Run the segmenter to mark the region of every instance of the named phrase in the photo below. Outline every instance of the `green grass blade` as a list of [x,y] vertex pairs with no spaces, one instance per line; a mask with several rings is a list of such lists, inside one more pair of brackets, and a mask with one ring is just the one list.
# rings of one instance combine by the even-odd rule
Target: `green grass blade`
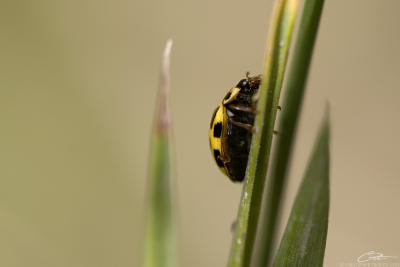
[[266,195],[265,202],[263,206],[263,217],[261,230],[259,247],[257,249],[257,266],[263,267],[268,265],[274,244],[276,229],[278,222],[282,194],[289,166],[289,160],[293,146],[297,123],[304,94],[306,81],[312,56],[313,49],[316,37],[324,0],[307,0],[305,3],[290,66],[288,80],[284,96],[282,107],[282,114],[280,114],[279,135],[271,160],[271,170],[267,184]]
[[275,121],[278,102],[286,64],[288,51],[292,34],[293,26],[297,11],[298,4],[298,0],[277,0],[275,4],[272,16],[268,38],[264,72],[262,82],[260,89],[260,95],[257,108],[259,112],[256,117],[255,122],[255,128],[256,132],[253,135],[243,190],[239,207],[236,227],[231,248],[228,266],[232,267],[249,266],[252,254],[252,250],[256,232],[265,179],[270,152]]
[[329,121],[328,116],[326,116],[319,133],[299,191],[296,197],[275,261],[274,266],[322,266],[325,249],[328,224],[329,202]]
[[166,45],[164,53],[161,84],[152,138],[151,149],[149,179],[147,209],[147,215],[143,267],[173,267],[177,266],[176,248],[176,231],[174,222],[172,200],[173,200],[171,184],[172,173],[171,144],[171,131],[170,127],[171,123],[169,109],[168,97],[169,91],[169,58],[172,42],[170,39]]

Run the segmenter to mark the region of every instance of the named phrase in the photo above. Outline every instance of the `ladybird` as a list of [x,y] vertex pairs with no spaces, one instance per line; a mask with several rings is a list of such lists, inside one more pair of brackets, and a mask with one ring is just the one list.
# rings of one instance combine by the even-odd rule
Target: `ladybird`
[[231,88],[213,114],[211,120],[209,132],[209,137],[211,152],[217,165],[221,171],[225,174],[234,182],[240,182],[244,179],[252,137],[254,130],[254,121],[256,113],[256,102],[257,94],[261,81],[261,75],[251,77],[246,72],[246,78],[239,81],[235,87]]

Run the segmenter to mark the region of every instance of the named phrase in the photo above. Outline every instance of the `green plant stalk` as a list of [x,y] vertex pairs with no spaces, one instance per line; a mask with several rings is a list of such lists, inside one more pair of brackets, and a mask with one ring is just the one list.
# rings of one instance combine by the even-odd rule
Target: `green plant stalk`
[[289,70],[289,74],[284,96],[278,131],[280,134],[273,152],[271,159],[271,170],[268,178],[266,190],[266,195],[263,206],[263,217],[259,245],[257,249],[257,266],[262,267],[268,266],[274,244],[276,229],[278,223],[283,189],[286,181],[295,134],[305,89],[309,68],[323,6],[324,0],[307,0],[305,3]]
[[328,225],[329,201],[329,120],[327,112],[314,146],[309,163],[295,201],[273,266],[322,266],[325,249]]
[[161,83],[151,143],[150,162],[147,207],[146,213],[147,217],[146,224],[145,241],[143,267],[177,267],[176,232],[173,210],[172,177],[172,160],[171,123],[168,98],[169,92],[169,58],[172,41],[169,40],[164,51],[163,63],[161,79]]
[[264,73],[260,89],[260,94],[257,108],[259,112],[256,117],[255,122],[255,132],[253,136],[239,208],[236,227],[232,242],[228,266],[232,267],[249,266],[251,259],[259,215],[262,196],[272,140],[277,109],[279,101],[281,87],[284,75],[288,52],[298,5],[298,0],[279,0],[275,2],[270,26],[268,39]]

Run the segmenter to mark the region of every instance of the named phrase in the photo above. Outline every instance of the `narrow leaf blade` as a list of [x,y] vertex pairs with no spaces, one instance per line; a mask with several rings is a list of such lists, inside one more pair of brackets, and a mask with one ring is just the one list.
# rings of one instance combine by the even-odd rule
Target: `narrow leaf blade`
[[275,261],[274,266],[322,266],[325,249],[328,225],[329,203],[329,129],[329,121],[328,116],[326,116],[319,133],[301,185],[291,212]]
[[286,85],[278,131],[280,133],[271,158],[271,170],[267,181],[266,191],[266,195],[263,206],[263,215],[260,230],[260,240],[256,255],[256,266],[263,267],[268,266],[274,245],[276,231],[276,225],[278,225],[282,198],[290,163],[290,158],[296,134],[296,128],[306,87],[306,82],[312,57],[313,49],[324,2],[324,0],[307,0],[304,6],[289,70],[288,80]]
[[165,48],[162,67],[161,84],[155,118],[155,123],[152,136],[150,158],[150,167],[148,185],[147,213],[143,267],[173,267],[177,266],[176,247],[176,231],[173,213],[173,198],[171,182],[172,178],[172,160],[171,127],[171,123],[168,98],[169,94],[169,60],[172,41],[168,40]]

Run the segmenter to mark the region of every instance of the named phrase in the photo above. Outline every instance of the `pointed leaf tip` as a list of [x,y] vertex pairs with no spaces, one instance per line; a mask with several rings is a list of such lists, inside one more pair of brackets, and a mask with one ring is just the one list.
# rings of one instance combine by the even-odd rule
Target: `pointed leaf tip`
[[329,170],[330,166],[329,145],[329,122],[327,113],[326,113],[317,138],[301,185],[296,197],[275,261],[274,266],[322,266],[324,257],[328,227],[329,205]]
[[162,58],[161,66],[160,85],[158,94],[152,139],[150,150],[150,159],[148,179],[148,193],[146,215],[146,222],[145,241],[143,253],[144,253],[142,267],[178,267],[177,250],[177,243],[174,204],[174,190],[172,181],[174,178],[171,132],[171,119],[169,111],[169,68],[172,40],[167,40]]
[[168,39],[165,46],[162,60],[161,79],[160,89],[159,96],[158,110],[156,114],[156,132],[159,134],[168,134],[170,126],[171,121],[170,117],[169,104],[170,82],[170,58],[171,50],[173,42],[172,39]]

